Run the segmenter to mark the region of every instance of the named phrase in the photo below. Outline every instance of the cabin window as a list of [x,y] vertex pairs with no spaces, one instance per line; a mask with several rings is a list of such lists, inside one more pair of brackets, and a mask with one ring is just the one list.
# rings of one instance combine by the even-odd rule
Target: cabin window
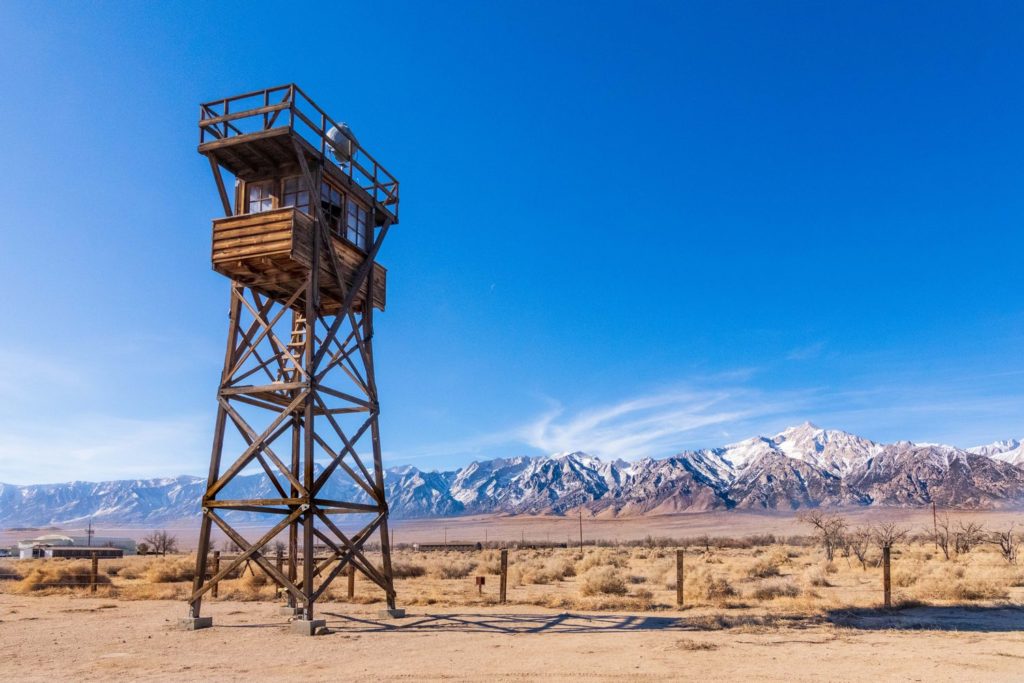
[[329,229],[336,234],[341,235],[342,219],[344,208],[344,195],[324,181],[321,186],[321,206],[324,218]]
[[346,238],[358,247],[362,249],[366,249],[367,237],[367,211],[361,206],[354,202],[349,201],[346,224]]
[[293,207],[308,214],[310,213],[310,207],[309,192],[300,176],[296,176],[283,179],[282,190],[282,206],[289,207]]
[[270,211],[273,207],[272,191],[273,185],[273,181],[247,183],[248,202],[247,200],[247,213],[257,213],[266,211]]

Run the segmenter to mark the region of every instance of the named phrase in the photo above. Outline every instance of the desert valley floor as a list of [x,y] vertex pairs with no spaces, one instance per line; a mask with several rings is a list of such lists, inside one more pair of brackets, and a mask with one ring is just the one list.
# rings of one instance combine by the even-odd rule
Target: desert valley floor
[[0,595],[0,661],[17,664],[18,680],[334,680],[340,676],[360,680],[711,680],[868,681],[891,680],[952,681],[1020,680],[1024,664],[1024,616],[1016,609],[910,609],[895,617],[846,615],[839,624],[824,620],[795,620],[780,626],[739,625],[709,630],[700,609],[647,614],[567,612],[530,606],[412,609],[406,619],[379,622],[371,606],[324,605],[330,634],[312,639],[292,634],[271,603],[213,603],[210,610],[218,625],[207,631],[183,632],[173,628],[184,607],[177,601],[118,602],[105,599]]
[[[838,552],[831,562],[796,516],[733,513],[681,515],[627,519],[584,519],[585,538],[609,541],[610,547],[530,548],[529,540],[563,542],[578,530],[579,519],[502,517],[399,521],[395,568],[399,605],[408,609],[405,619],[380,620],[381,590],[360,577],[349,600],[343,580],[331,585],[316,614],[328,627],[313,639],[293,633],[274,585],[261,571],[241,570],[221,583],[219,598],[204,600],[203,613],[214,618],[214,628],[195,632],[180,631],[195,562],[187,525],[180,530],[183,554],[160,557],[137,556],[101,561],[98,593],[50,581],[80,581],[89,563],[59,560],[0,560],[0,663],[16,667],[18,680],[455,680],[604,680],[971,681],[1021,680],[1024,669],[1024,566],[1007,562],[990,542],[945,558],[928,535],[932,515],[927,510],[845,510],[851,532],[895,521],[915,534],[893,549],[893,610],[881,609],[882,591],[877,548]],[[447,532],[448,540],[528,541],[527,547],[509,549],[509,604],[497,604],[498,550],[414,549],[410,543],[439,541]],[[994,531],[1022,519],[1022,512],[950,512],[957,522],[973,520]],[[687,540],[684,608],[676,607],[677,544],[668,537]],[[474,585],[477,575],[487,579],[482,591]]]

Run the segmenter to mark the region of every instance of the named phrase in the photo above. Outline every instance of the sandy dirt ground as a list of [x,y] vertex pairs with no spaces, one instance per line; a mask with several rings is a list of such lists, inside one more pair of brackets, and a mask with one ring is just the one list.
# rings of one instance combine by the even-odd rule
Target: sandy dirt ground
[[180,631],[175,626],[186,610],[178,601],[119,602],[108,599],[54,595],[43,597],[0,594],[0,665],[21,680],[335,680],[339,678],[360,680],[739,680],[820,681],[824,680],[1007,681],[1024,678],[1024,610],[1013,607],[908,609],[893,615],[873,611],[840,613],[767,626],[741,621],[710,627],[699,609],[640,614],[563,612],[530,606],[446,608],[411,608],[405,620],[378,620],[375,606],[324,604],[318,616],[326,619],[330,633],[312,638],[293,633],[272,603],[211,603],[207,613],[215,618],[215,628],[197,632]]

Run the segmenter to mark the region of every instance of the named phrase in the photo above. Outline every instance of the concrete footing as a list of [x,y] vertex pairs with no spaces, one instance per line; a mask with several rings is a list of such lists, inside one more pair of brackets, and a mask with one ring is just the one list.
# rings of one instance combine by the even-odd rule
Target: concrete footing
[[406,610],[403,608],[396,608],[394,609],[387,609],[379,610],[378,614],[378,618],[383,619],[395,619],[404,618],[406,615]]
[[311,636],[317,635],[319,630],[326,627],[326,620],[304,620],[298,619],[291,622],[292,631],[302,635]]
[[184,618],[179,621],[179,627],[183,630],[187,630],[192,631],[213,627],[213,617],[198,617],[196,618]]
[[304,609],[297,607],[293,607],[283,606],[278,608],[278,613],[283,616],[294,616],[301,615]]

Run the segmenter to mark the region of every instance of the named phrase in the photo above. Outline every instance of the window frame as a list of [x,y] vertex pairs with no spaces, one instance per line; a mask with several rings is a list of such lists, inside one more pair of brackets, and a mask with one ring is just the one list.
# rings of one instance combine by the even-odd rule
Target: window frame
[[[368,225],[369,223],[369,211],[359,202],[350,200],[345,212],[345,239],[359,249],[366,252],[369,235]],[[350,224],[350,216],[355,216],[354,225]],[[352,213],[348,207],[355,207]],[[350,232],[354,234],[356,238],[350,237]]]
[[[347,197],[345,192],[324,178],[321,182],[320,193],[318,199],[321,203],[321,211],[328,223],[328,227],[329,233],[335,236],[343,237],[345,214]],[[338,195],[340,202],[338,205],[337,225],[332,225],[330,212],[324,206],[324,193],[325,189]],[[328,205],[331,206],[330,195],[328,197]]]
[[[280,181],[280,208],[286,208],[291,207],[310,216],[312,215],[312,208],[309,188],[305,186],[304,178],[300,175],[282,177]],[[306,204],[304,208],[297,203],[288,203],[287,198],[289,194],[294,194],[297,200],[300,195],[306,194]],[[292,192],[287,191],[287,186],[290,181],[295,181],[297,184],[297,188]]]
[[[274,178],[260,181],[247,181],[244,188],[245,210],[245,214],[249,215],[267,212],[277,208],[276,185]],[[266,189],[266,195],[261,194],[259,198],[254,200],[251,196],[251,191],[262,187]],[[254,202],[261,204],[269,202],[269,207],[253,211],[252,208]]]

